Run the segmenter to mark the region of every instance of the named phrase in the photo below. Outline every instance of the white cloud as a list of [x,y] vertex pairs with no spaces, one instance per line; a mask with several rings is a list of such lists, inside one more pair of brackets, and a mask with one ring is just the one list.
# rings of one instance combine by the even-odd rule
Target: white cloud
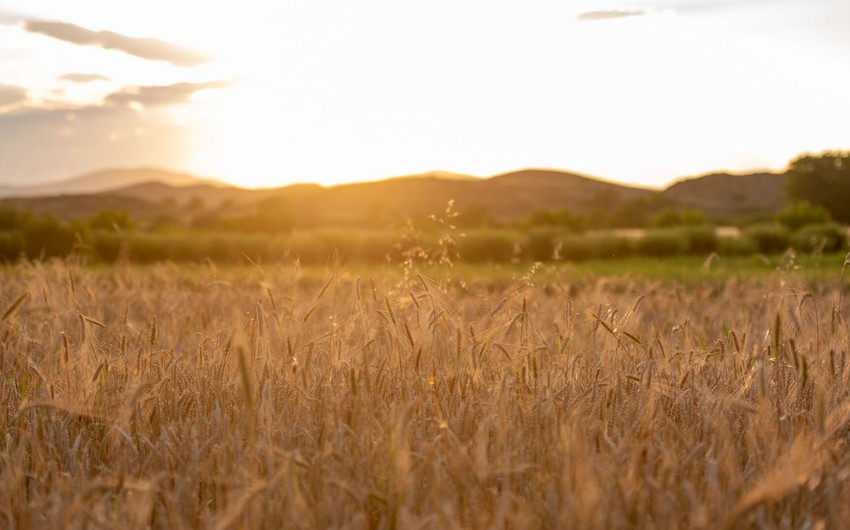
[[605,10],[587,11],[580,13],[577,17],[577,21],[597,21],[632,17],[645,15],[649,12],[644,9],[629,9],[627,10]]
[[68,73],[59,77],[58,79],[78,83],[87,83],[97,81],[110,81],[110,78],[99,74],[73,73]]
[[23,26],[28,32],[43,34],[53,38],[84,46],[96,46],[106,49],[118,50],[143,59],[165,61],[178,66],[190,67],[200,65],[210,61],[209,57],[203,54],[172,43],[157,39],[132,37],[109,31],[93,31],[71,23],[41,20],[27,20]]
[[12,85],[0,84],[0,108],[24,102],[27,98],[27,90],[24,88]]

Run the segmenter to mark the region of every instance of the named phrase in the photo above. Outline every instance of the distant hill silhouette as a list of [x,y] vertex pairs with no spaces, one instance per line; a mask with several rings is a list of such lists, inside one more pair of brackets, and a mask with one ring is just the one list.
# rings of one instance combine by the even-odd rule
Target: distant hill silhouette
[[424,173],[406,175],[388,178],[383,180],[413,179],[424,178],[432,178],[446,180],[480,180],[480,177],[466,174],[457,173],[441,170],[435,170]]
[[658,193],[654,190],[627,186],[573,173],[544,169],[527,169],[497,175],[485,181],[498,201],[498,207],[508,209],[514,208],[518,210],[514,217],[523,217],[534,211],[541,209],[566,209],[581,213],[585,213],[602,208],[608,208],[627,201],[649,198]]
[[442,213],[451,199],[457,212],[484,212],[498,222],[514,222],[542,209],[563,210],[586,214],[613,210],[625,204],[646,200],[672,208],[701,209],[708,217],[770,214],[785,204],[784,175],[771,173],[736,175],[720,173],[678,181],[663,191],[628,186],[573,173],[548,169],[525,169],[483,178],[440,171],[381,180],[324,187],[312,183],[257,190],[242,189],[188,174],[147,168],[127,170],[107,170],[44,186],[25,188],[28,196],[2,199],[2,203],[41,213],[52,213],[64,218],[84,218],[106,208],[127,210],[133,218],[146,219],[165,214],[184,219],[200,210],[225,212],[229,215],[252,214],[260,202],[272,198],[292,209],[304,225],[364,223],[380,226],[387,221]]
[[145,182],[101,193],[103,195],[127,197],[157,203],[172,203],[177,206],[183,206],[192,201],[200,201],[205,207],[216,207],[227,201],[245,202],[255,200],[262,195],[262,190],[252,190],[221,185],[195,184],[177,186],[158,181],[153,182]]
[[777,211],[786,203],[785,187],[786,175],[777,173],[762,172],[757,173],[737,175],[726,173],[715,173],[693,178],[684,179],[674,183],[661,193],[681,207],[699,209],[712,216],[741,215]]
[[157,182],[174,186],[185,186],[203,184],[218,186],[228,186],[216,180],[199,177],[188,173],[171,171],[155,168],[144,168],[108,169],[67,179],[27,186],[21,186],[17,187],[7,186],[0,187],[0,197],[31,197],[50,196],[66,194],[89,194],[118,189],[146,182]]

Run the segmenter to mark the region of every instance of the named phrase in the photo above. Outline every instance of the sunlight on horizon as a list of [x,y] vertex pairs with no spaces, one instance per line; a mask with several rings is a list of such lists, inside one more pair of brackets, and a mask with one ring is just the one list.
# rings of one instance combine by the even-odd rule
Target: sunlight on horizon
[[[721,2],[710,8],[689,0],[660,0],[643,6],[540,0],[518,8],[511,3],[477,1],[461,4],[440,0],[421,7],[374,0],[365,4],[247,1],[241,10],[192,2],[176,4],[154,1],[147,10],[131,14],[104,0],[86,0],[81,7],[50,1],[35,5],[14,0],[0,14],[0,26],[10,45],[0,55],[8,96],[0,90],[0,118],[43,142],[49,137],[21,112],[55,112],[55,152],[38,160],[13,162],[5,173],[19,179],[46,179],[56,167],[78,173],[99,165],[158,165],[191,171],[251,188],[298,182],[335,183],[377,179],[440,170],[485,177],[527,167],[559,168],[619,182],[658,187],[678,178],[716,171],[778,170],[801,152],[850,147],[850,105],[843,104],[850,81],[849,43],[837,27],[805,26],[806,17],[827,17],[838,5],[836,0],[782,4]],[[132,38],[162,39],[173,60],[149,60],[131,55],[149,43]],[[56,20],[59,27],[27,31],[28,20]],[[59,35],[72,30],[104,45],[79,45],[80,37]],[[793,73],[802,65],[818,74],[818,81]],[[187,50],[209,59],[186,66]],[[15,153],[26,147],[27,136],[5,134],[20,139]]]
[[[296,182],[337,183],[377,179],[442,169],[484,177],[527,167],[556,167],[632,184],[660,186],[675,178],[718,170],[781,169],[806,146],[784,139],[788,127],[804,129],[805,123],[790,123],[776,115],[786,93],[801,90],[804,82],[787,76],[783,65],[796,57],[771,56],[772,43],[751,39],[764,71],[757,85],[736,87],[729,79],[742,78],[753,65],[750,60],[735,61],[736,46],[698,37],[713,29],[669,11],[660,11],[635,19],[631,17],[588,25],[565,19],[546,36],[526,36],[553,53],[538,59],[521,53],[512,57],[509,45],[499,50],[503,61],[475,66],[474,75],[463,70],[467,58],[454,56],[459,44],[450,37],[422,52],[442,59],[441,70],[456,74],[443,80],[418,75],[420,65],[410,60],[411,47],[383,50],[383,63],[394,65],[391,75],[375,69],[364,57],[379,50],[373,42],[353,51],[314,39],[307,42],[332,61],[339,61],[345,75],[317,76],[323,62],[300,70],[308,80],[287,79],[285,59],[280,72],[251,71],[252,80],[242,86],[208,95],[217,105],[210,107],[212,146],[197,154],[191,167],[241,185],[257,187]],[[745,129],[732,126],[730,120],[786,123],[751,137]],[[536,98],[523,95],[533,83]],[[703,77],[707,63],[713,76]],[[574,74],[581,73],[584,78],[575,83]],[[688,43],[671,48],[671,41]]]

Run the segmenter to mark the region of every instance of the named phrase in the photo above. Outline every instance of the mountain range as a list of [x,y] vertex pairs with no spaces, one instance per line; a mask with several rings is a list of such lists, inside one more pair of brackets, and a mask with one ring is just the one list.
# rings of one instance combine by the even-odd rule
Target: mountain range
[[254,212],[258,203],[270,198],[285,201],[298,215],[310,217],[316,223],[344,223],[369,217],[419,216],[443,212],[449,200],[453,200],[455,209],[463,214],[470,211],[485,212],[495,221],[516,221],[540,209],[563,210],[589,214],[642,202],[662,208],[702,210],[709,217],[762,215],[778,211],[785,203],[784,174],[764,172],[738,175],[719,173],[680,180],[661,190],[629,186],[565,171],[546,169],[525,169],[483,178],[440,171],[381,180],[323,187],[315,184],[300,184],[256,190],[235,187],[212,179],[154,168],[106,170],[48,184],[26,187],[0,187],[0,202],[17,208],[69,218],[85,217],[105,208],[126,210],[135,218],[143,219],[193,210],[223,209],[234,214]]

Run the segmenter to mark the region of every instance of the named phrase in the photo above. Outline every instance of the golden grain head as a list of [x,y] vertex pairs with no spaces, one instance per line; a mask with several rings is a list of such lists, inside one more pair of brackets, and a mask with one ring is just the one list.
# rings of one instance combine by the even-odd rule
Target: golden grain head
[[[726,282],[710,278],[690,283],[625,276],[576,280],[556,273],[533,287],[527,275],[506,286],[486,276],[448,284],[418,274],[405,284],[402,271],[376,268],[357,276],[338,271],[328,279],[293,278],[291,270],[265,270],[259,282],[255,264],[226,268],[198,267],[181,276],[165,267],[105,270],[68,264],[29,274],[25,264],[2,269],[5,307],[0,327],[0,519],[9,528],[119,527],[124,528],[749,528],[841,527],[850,516],[850,330],[839,281],[810,279],[795,270]],[[30,293],[55,293],[70,285],[69,306],[29,304]],[[360,296],[361,278],[368,281],[373,296]],[[229,288],[207,288],[218,280]]]

